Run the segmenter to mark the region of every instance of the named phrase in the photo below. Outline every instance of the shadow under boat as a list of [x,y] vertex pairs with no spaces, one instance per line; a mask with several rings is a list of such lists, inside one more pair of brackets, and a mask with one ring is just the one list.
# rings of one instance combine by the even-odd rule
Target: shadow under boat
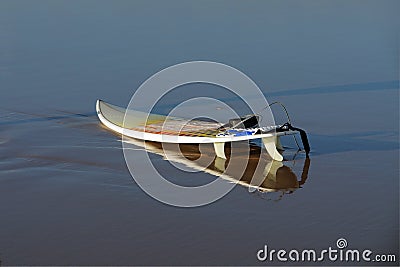
[[[182,164],[190,168],[207,173],[248,188],[249,192],[281,192],[280,198],[285,194],[289,194],[302,187],[305,183],[308,177],[308,173],[310,166],[310,158],[295,160],[298,161],[303,161],[303,167],[300,175],[296,175],[292,168],[285,165],[294,161],[281,162],[273,160],[268,157],[267,153],[263,153],[263,149],[259,146],[250,142],[235,142],[235,149],[228,145],[226,146],[225,151],[228,159],[224,159],[215,156],[213,147],[209,144],[173,144],[143,141],[124,137],[124,141],[135,145],[143,147],[149,152],[162,156],[165,160]],[[234,156],[231,157],[231,151],[235,151]]]

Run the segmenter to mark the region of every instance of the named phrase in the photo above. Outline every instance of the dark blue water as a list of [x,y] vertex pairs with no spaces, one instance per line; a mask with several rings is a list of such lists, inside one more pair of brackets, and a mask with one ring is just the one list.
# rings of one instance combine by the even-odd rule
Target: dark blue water
[[[399,42],[398,1],[258,1],[246,2],[134,1],[0,1],[0,260],[3,265],[185,265],[257,265],[256,252],[266,244],[276,249],[307,248],[323,249],[334,245],[338,238],[345,237],[351,248],[370,249],[377,253],[398,253],[399,249]],[[136,88],[150,76],[168,66],[192,60],[210,60],[230,65],[244,72],[256,82],[270,102],[280,100],[289,109],[294,123],[308,131],[312,148],[310,168],[306,182],[292,194],[286,194],[279,200],[279,194],[263,195],[249,193],[246,188],[238,186],[224,198],[208,206],[191,209],[173,208],[151,199],[134,183],[125,165],[119,137],[101,127],[93,109],[97,98],[125,107]],[[158,154],[153,158],[177,180],[214,179],[209,173],[199,173],[194,177],[173,170]],[[304,163],[304,154],[285,163],[300,178]],[[179,98],[172,97],[164,102],[171,107],[180,102]],[[231,96],[217,94],[218,98],[235,103]],[[285,139],[285,145],[293,147],[293,139]],[[327,261],[323,264],[345,264]]]

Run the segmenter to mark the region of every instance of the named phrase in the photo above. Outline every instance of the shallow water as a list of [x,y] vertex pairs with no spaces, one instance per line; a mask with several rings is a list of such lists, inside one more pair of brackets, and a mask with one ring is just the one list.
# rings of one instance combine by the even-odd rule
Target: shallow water
[[[370,249],[376,253],[399,254],[399,100],[398,53],[396,2],[336,2],[321,4],[304,1],[289,6],[286,2],[256,2],[249,5],[234,3],[227,9],[223,2],[192,6],[184,2],[158,3],[162,8],[155,10],[143,2],[53,2],[28,2],[1,1],[0,8],[1,87],[0,110],[0,258],[3,265],[189,265],[246,265],[271,264],[257,261],[256,252],[266,244],[274,249],[311,248],[319,250],[334,246],[338,237],[346,238],[350,248]],[[293,192],[250,193],[246,187],[238,185],[225,197],[210,205],[189,209],[171,207],[160,203],[146,195],[133,181],[125,164],[120,138],[100,125],[94,110],[95,99],[100,98],[117,105],[126,106],[133,92],[146,78],[165,67],[184,61],[204,59],[226,63],[244,71],[261,87],[269,102],[282,101],[289,110],[294,124],[307,130],[312,148],[307,179]],[[174,181],[192,185],[205,183],[216,179],[211,173],[199,172],[190,175],[176,170],[161,155],[153,153],[150,158]],[[300,181],[305,163],[305,156],[301,153],[293,161],[290,153],[295,147],[293,140],[287,136],[283,141],[289,147],[284,164]],[[164,101],[167,108],[181,100],[172,96]],[[236,100],[218,93],[217,97],[234,105]],[[214,91],[205,89],[204,95]]]

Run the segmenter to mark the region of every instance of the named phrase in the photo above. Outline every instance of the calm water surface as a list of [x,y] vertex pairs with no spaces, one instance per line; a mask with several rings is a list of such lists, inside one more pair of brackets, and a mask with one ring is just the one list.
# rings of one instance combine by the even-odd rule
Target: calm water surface
[[[398,17],[399,3],[395,1],[309,1],[201,2],[93,1],[0,1],[0,261],[5,265],[235,265],[271,264],[258,262],[255,253],[266,244],[274,249],[311,248],[321,250],[334,245],[338,237],[346,238],[350,248],[369,249],[377,253],[399,253],[399,144]],[[285,169],[303,185],[292,193],[249,193],[247,188],[238,186],[221,200],[203,207],[188,209],[169,207],[149,197],[133,182],[124,161],[120,138],[101,126],[94,112],[95,100],[99,98],[126,107],[134,90],[151,75],[167,66],[191,60],[207,60],[221,62],[242,70],[257,83],[270,102],[277,100],[285,103],[295,124],[308,130],[312,150],[307,178],[300,181],[306,158],[301,154],[284,162]],[[175,181],[190,184],[208,182],[216,178],[210,173],[200,172],[191,175],[177,171],[156,152],[151,158]],[[164,101],[169,107],[179,103],[180,98],[170,97]],[[286,138],[283,144],[294,149],[293,139]],[[204,89],[203,94],[212,94],[216,91]]]

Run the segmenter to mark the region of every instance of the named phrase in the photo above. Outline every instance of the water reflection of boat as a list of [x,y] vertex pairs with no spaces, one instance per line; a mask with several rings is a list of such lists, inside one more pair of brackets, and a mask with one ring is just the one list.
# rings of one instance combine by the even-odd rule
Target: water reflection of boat
[[133,139],[128,143],[144,147],[148,151],[163,156],[164,159],[174,162],[182,164],[192,169],[210,174],[231,182],[237,183],[248,188],[250,192],[281,192],[281,195],[291,193],[300,188],[306,181],[310,164],[310,160],[308,157],[304,159],[303,169],[299,179],[292,169],[283,162],[271,160],[262,150],[259,146],[250,143],[250,149],[246,155],[240,152],[241,148],[244,151],[249,148],[249,143],[238,145],[235,149],[240,151],[234,157],[230,157],[230,147],[226,148],[227,159],[223,159],[215,156],[213,147],[206,144],[202,145],[186,144],[165,144],[154,142],[144,142]]

